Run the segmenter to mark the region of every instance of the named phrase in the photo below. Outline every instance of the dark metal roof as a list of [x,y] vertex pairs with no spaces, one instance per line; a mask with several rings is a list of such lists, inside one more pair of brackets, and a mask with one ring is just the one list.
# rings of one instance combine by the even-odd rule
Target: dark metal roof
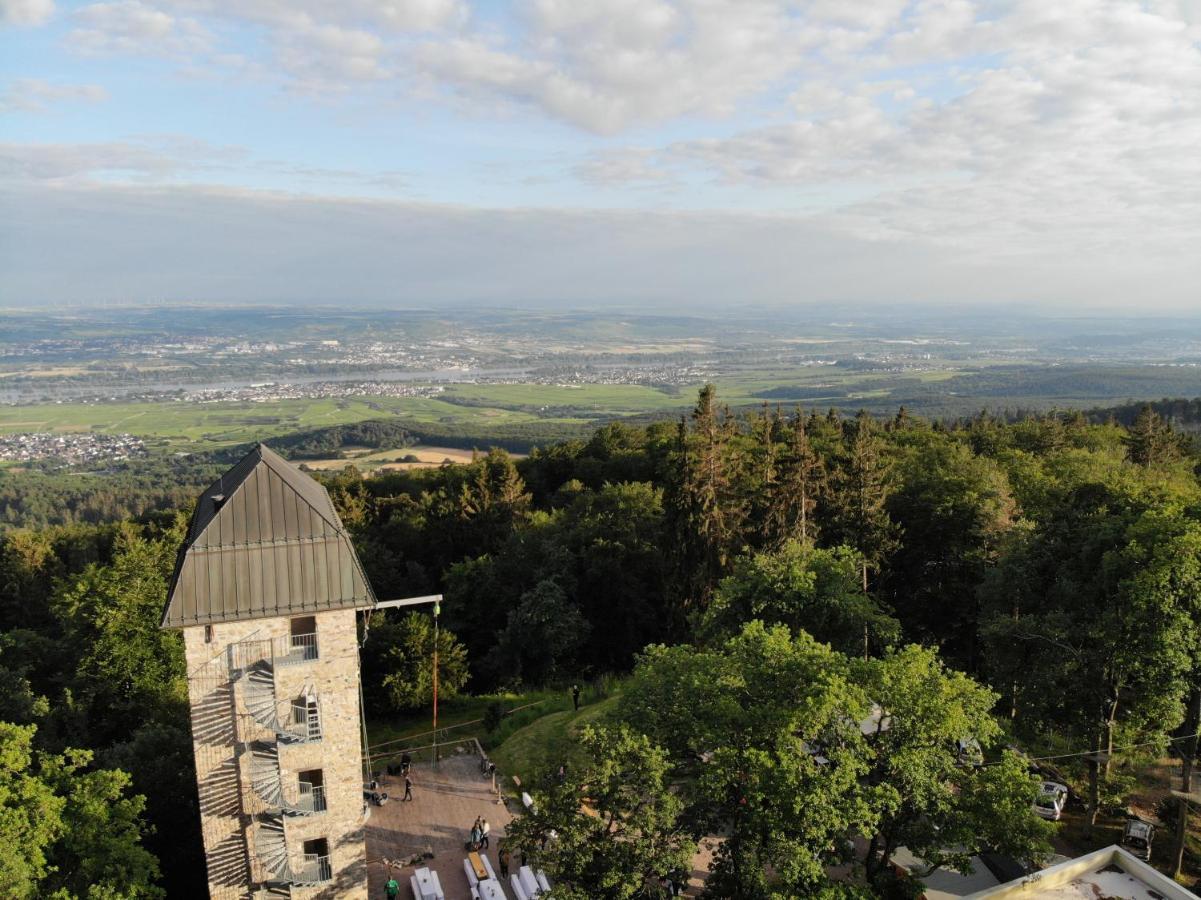
[[177,563],[162,624],[166,628],[269,617],[307,614],[324,610],[372,606],[376,600],[348,536],[324,487],[261,443],[205,491],[199,501]]

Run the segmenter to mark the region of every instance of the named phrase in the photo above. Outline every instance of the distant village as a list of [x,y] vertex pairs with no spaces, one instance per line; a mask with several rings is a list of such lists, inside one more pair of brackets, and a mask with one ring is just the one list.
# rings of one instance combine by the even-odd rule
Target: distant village
[[147,455],[143,440],[130,434],[88,433],[75,434],[25,433],[0,436],[0,461],[28,462],[52,459],[68,464],[120,461]]

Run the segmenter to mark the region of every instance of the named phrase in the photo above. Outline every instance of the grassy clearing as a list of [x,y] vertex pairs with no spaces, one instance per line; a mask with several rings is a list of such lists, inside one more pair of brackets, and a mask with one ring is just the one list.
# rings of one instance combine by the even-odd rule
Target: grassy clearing
[[618,697],[609,697],[583,707],[577,712],[569,709],[540,717],[534,722],[518,730],[489,752],[502,775],[511,776],[518,775],[526,785],[556,768],[562,763],[572,766],[580,763],[576,738],[584,725],[600,720],[615,708]]
[[[438,740],[446,749],[443,753],[454,752],[453,746],[474,738],[479,741],[505,776],[519,775],[525,783],[565,762],[570,765],[578,759],[573,741],[583,725],[600,719],[613,709],[618,699],[611,683],[601,690],[592,685],[586,686],[581,697],[581,710],[574,711],[569,694],[564,689],[459,697],[440,706]],[[387,763],[398,761],[403,749],[428,746],[432,741],[430,711],[418,713],[383,716],[368,714],[368,733],[374,759],[373,768],[382,769]],[[483,722],[488,706],[500,702],[507,713],[496,730],[488,731]],[[423,760],[432,755],[429,750],[413,754],[414,760]]]
[[[504,742],[509,736],[541,718],[561,712],[572,707],[569,695],[563,690],[539,690],[520,693],[505,693],[458,697],[439,705],[438,743],[466,741],[475,738],[488,751]],[[424,710],[416,713],[400,714],[368,715],[368,734],[373,754],[399,754],[403,749],[423,746],[432,742],[432,710]],[[499,703],[505,713],[498,728],[490,732],[484,723],[488,708]],[[588,702],[590,694],[586,692],[583,701]]]

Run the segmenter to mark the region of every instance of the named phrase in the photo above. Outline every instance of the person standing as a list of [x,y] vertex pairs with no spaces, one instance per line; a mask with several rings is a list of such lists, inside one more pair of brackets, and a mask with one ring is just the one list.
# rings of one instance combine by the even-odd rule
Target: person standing
[[502,879],[507,879],[509,876],[509,866],[511,855],[507,847],[501,846],[498,853],[498,862]]
[[489,848],[490,844],[489,838],[490,826],[486,819],[481,819],[480,826],[480,838],[482,848],[486,850]]
[[404,779],[405,787],[405,791],[403,799],[405,801],[412,801],[413,799],[411,778],[406,774]]
[[571,693],[574,709],[574,710],[578,712],[580,704],[580,698],[581,690],[578,683],[574,683],[571,688]]
[[398,898],[400,890],[400,886],[395,877],[390,874],[389,879],[385,886],[385,893],[387,900],[395,900]]

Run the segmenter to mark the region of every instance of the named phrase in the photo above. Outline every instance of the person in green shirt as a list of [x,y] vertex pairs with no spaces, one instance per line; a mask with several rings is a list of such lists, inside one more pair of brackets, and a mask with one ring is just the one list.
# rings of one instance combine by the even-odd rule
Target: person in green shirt
[[394,877],[390,876],[388,881],[385,886],[386,896],[389,900],[395,900],[399,895],[400,889],[400,885]]

